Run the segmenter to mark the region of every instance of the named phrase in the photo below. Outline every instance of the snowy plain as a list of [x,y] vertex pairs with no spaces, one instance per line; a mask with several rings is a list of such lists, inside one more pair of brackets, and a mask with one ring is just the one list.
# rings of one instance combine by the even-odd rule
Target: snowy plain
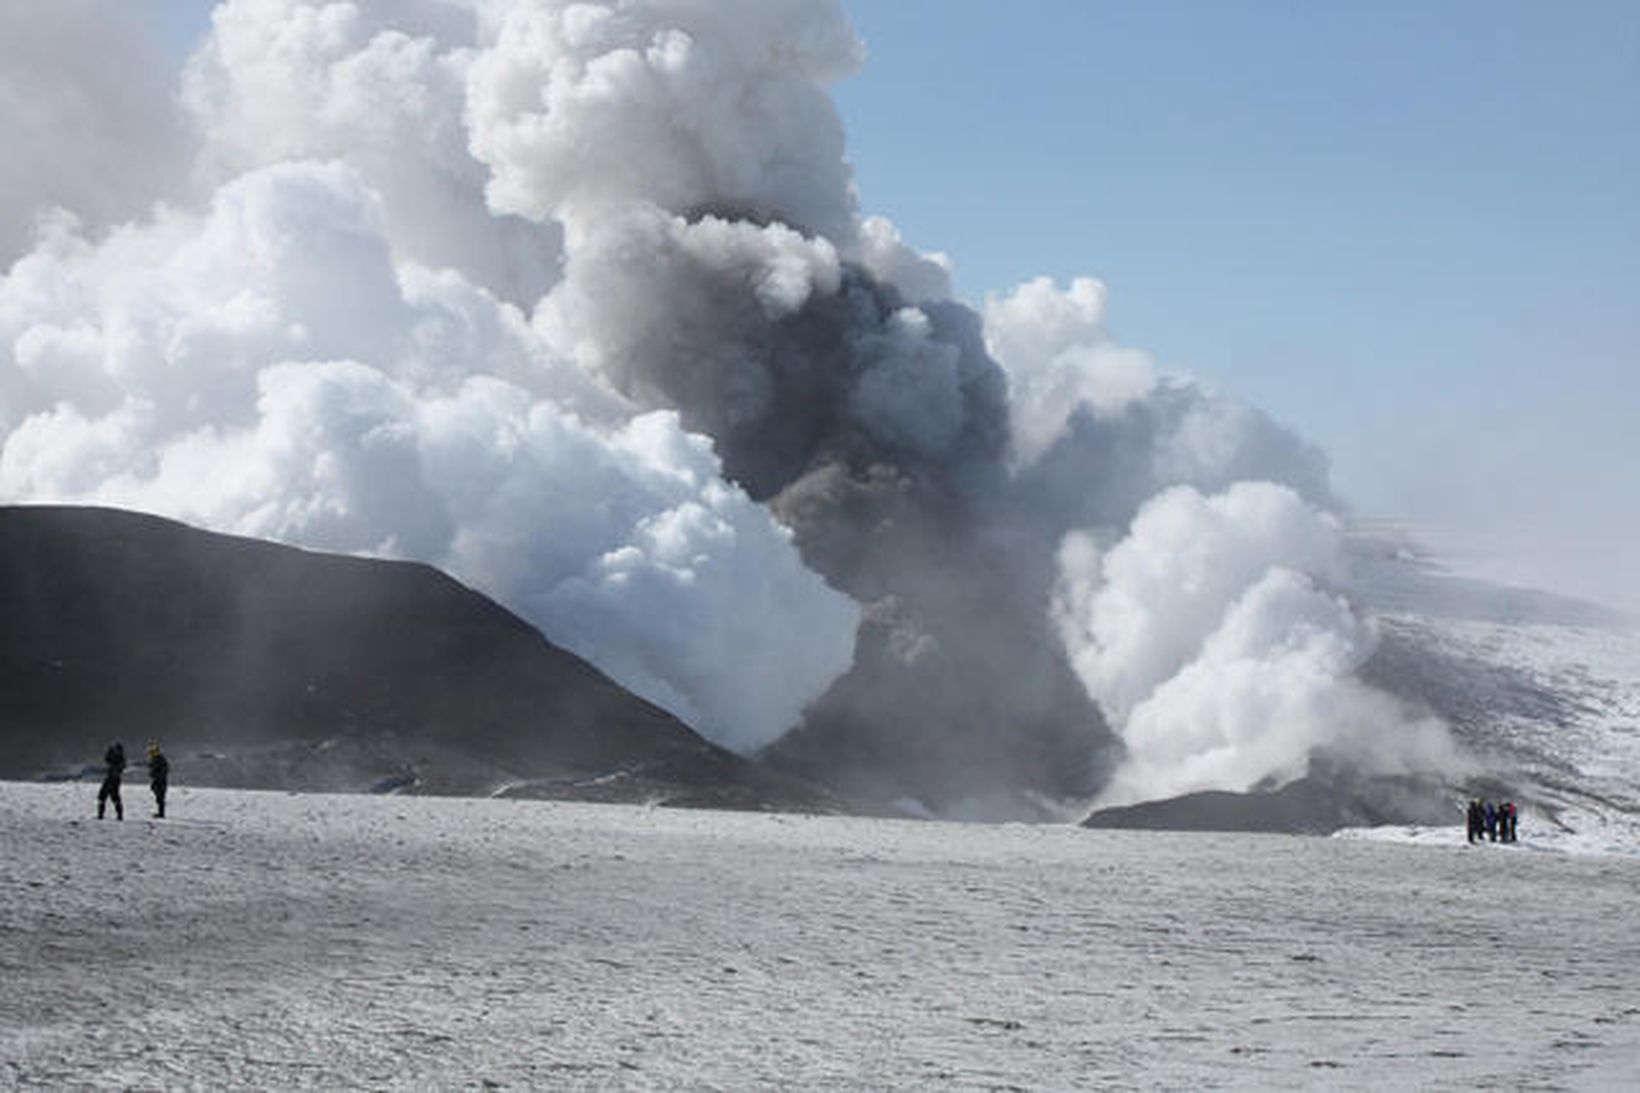
[[1635,1088],[1640,1082],[1640,860],[1622,855],[1576,855],[1521,847],[1466,847],[1457,829],[1412,845],[1353,839],[1094,831],[1062,826],[976,825],[499,800],[315,795],[175,788],[169,821],[150,821],[146,787],[128,782],[126,821],[94,820],[95,784],[0,784],[0,1085],[12,1087],[469,1087],[688,1089],[1445,1088]]

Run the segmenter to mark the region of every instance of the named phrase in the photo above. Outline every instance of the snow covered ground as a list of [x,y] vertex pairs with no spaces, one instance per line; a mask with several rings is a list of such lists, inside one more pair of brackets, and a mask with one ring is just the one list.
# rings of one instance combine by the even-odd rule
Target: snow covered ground
[[1546,720],[1521,717],[1498,718],[1496,728],[1503,746],[1541,755],[1591,777],[1619,780],[1640,787],[1640,629],[1616,627],[1576,627],[1541,623],[1512,625],[1445,621],[1436,635],[1445,651],[1497,667],[1525,686],[1555,695],[1568,715]]
[[141,1087],[930,1088],[1086,1089],[1096,1087],[1635,1088],[1640,1079],[1640,859],[1534,852],[1530,829],[1522,848],[1465,847],[1456,828],[1418,847],[1362,840],[1095,831],[1053,826],[983,826],[511,801],[305,795],[175,788],[170,822],[149,821],[145,787],[129,784],[126,822],[93,820],[95,785],[0,784],[0,1085]]

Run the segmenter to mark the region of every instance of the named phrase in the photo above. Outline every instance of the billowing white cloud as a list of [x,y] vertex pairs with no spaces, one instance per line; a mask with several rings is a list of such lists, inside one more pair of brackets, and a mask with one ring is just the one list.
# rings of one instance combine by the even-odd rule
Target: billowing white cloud
[[1008,369],[1015,462],[1027,466],[1034,463],[1066,433],[1071,416],[1083,408],[1108,419],[1149,394],[1159,382],[1147,354],[1119,346],[1106,328],[1107,291],[1101,281],[1080,277],[1062,292],[1046,277],[1024,283],[1007,296],[987,298],[984,315],[988,350]]
[[865,217],[860,224],[858,259],[879,281],[894,286],[910,305],[949,299],[952,294],[951,277],[954,262],[943,252],[922,253],[905,241],[897,227],[886,217],[874,215]]
[[1129,757],[1113,793],[1243,785],[1298,769],[1312,750],[1401,758],[1424,733],[1354,678],[1373,629],[1335,595],[1340,559],[1324,458],[1259,412],[1157,368],[1109,335],[1101,283],[1032,281],[974,311],[950,299],[950,260],[916,250],[883,218],[862,216],[827,85],[854,70],[864,53],[835,0],[225,0],[181,79],[180,104],[140,86],[128,104],[138,135],[92,129],[80,149],[73,111],[119,98],[105,58],[123,55],[82,2],[51,6],[39,103],[20,108],[25,148],[73,153],[0,179],[0,195],[39,223],[0,241],[21,257],[0,280],[0,501],[95,501],[157,511],[216,528],[328,549],[426,560],[477,586],[715,740],[751,752],[799,727],[795,769],[941,809],[1092,793],[1114,728]]
[[346,162],[380,195],[387,212],[384,232],[396,253],[426,267],[449,267],[509,302],[529,308],[557,281],[562,239],[557,225],[492,214],[483,197],[489,171],[469,152],[465,87],[482,30],[476,5],[455,0],[324,0],[227,0],[214,10],[211,30],[186,67],[181,93],[203,140],[196,171],[206,181],[217,185],[255,167],[306,159]]
[[1184,485],[1162,493],[1142,508],[1125,537],[1105,550],[1086,532],[1068,536],[1061,550],[1056,616],[1074,668],[1126,744],[1127,755],[1104,799],[1116,804],[1206,789],[1244,790],[1266,780],[1282,782],[1303,774],[1317,748],[1372,769],[1422,769],[1451,758],[1441,726],[1407,713],[1395,699],[1364,684],[1355,675],[1376,644],[1376,629],[1335,592],[1346,568],[1340,524],[1285,487],[1249,481],[1209,498]]
[[725,744],[749,750],[779,735],[850,659],[857,608],[800,565],[789,533],[723,478],[709,443],[683,432],[671,413],[639,415],[541,344],[521,314],[458,277],[394,262],[381,203],[350,167],[296,163],[254,171],[226,185],[197,221],[156,227],[157,242],[114,241],[122,254],[149,254],[150,263],[117,265],[86,242],[32,255],[0,282],[0,387],[5,393],[0,496],[9,501],[97,502],[155,511],[214,528],[327,549],[431,561],[516,608],[551,636]]
[[985,342],[1007,375],[1011,432],[1010,468],[1032,511],[1052,515],[1045,525],[1054,537],[1071,528],[1092,527],[1119,534],[1146,500],[1174,486],[1186,485],[1207,493],[1219,493],[1239,481],[1270,481],[1289,486],[1313,505],[1334,508],[1325,455],[1254,408],[1211,391],[1186,375],[1160,373],[1145,354],[1117,344],[1106,325],[1107,292],[1100,282],[1082,277],[1063,289],[1040,277],[1003,296],[986,300]]
[[473,151],[493,170],[488,192],[494,209],[535,219],[591,220],[608,206],[641,201],[680,213],[710,212],[764,223],[777,220],[842,243],[853,238],[855,206],[840,120],[823,87],[857,68],[862,51],[836,0],[782,0],[729,4],[689,0],[636,0],[569,3],[528,0],[492,10],[493,46],[476,59],[470,73],[469,118]]

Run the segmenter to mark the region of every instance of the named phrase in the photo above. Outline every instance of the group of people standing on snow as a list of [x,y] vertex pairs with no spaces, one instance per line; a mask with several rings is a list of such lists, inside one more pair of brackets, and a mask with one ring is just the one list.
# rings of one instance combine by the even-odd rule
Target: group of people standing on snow
[[[114,741],[105,753],[104,759],[105,769],[104,778],[98,793],[98,819],[104,819],[108,803],[112,802],[117,820],[123,820],[123,802],[120,795],[122,779],[127,762],[122,742]],[[155,818],[165,818],[165,800],[168,784],[169,764],[156,741],[150,741],[147,749],[150,784],[156,803]]]
[[1470,799],[1467,810],[1467,837],[1470,844],[1486,841],[1494,842],[1513,843],[1517,842],[1517,810],[1514,802],[1506,801],[1495,804],[1482,798]]

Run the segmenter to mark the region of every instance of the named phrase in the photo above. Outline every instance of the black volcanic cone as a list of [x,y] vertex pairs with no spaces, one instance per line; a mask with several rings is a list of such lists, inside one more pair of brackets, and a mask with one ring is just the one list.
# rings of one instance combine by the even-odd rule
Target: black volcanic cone
[[0,507],[0,777],[31,777],[96,761],[111,738],[121,738],[135,760],[149,737],[163,740],[179,780],[292,788],[361,788],[385,778],[432,791],[485,793],[522,780],[532,795],[655,799],[759,807],[811,807],[822,798],[709,744],[667,713],[629,693],[491,601],[429,566],[330,555],[201,531],[151,516],[94,508]]

